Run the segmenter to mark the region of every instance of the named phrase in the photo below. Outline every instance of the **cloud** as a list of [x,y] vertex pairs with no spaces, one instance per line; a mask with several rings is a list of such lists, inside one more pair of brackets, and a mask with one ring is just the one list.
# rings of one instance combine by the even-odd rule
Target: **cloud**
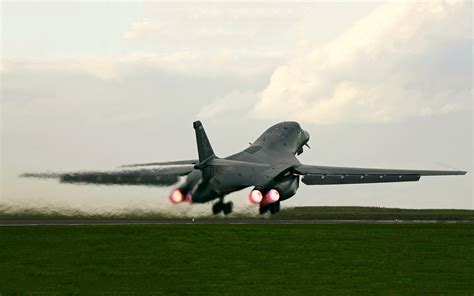
[[282,3],[273,5],[253,3],[245,3],[235,4],[229,3],[221,4],[217,3],[197,4],[189,3],[185,5],[147,3],[144,18],[130,22],[128,28],[121,36],[128,45],[153,51],[152,55],[144,55],[150,64],[157,64],[163,69],[190,76],[219,76],[232,75],[252,79],[262,74],[268,77],[278,65],[284,62],[288,57],[289,50],[297,39],[298,22],[306,12],[304,5],[294,5]]
[[147,18],[131,22],[127,31],[122,34],[122,38],[132,44],[142,44],[151,45],[161,51],[197,51],[195,50],[210,52],[222,50],[237,52],[252,52],[259,51],[261,55],[269,50],[284,54],[290,43],[295,37],[295,25],[299,18],[306,12],[302,4],[298,6],[281,3],[272,5],[253,3],[242,3],[238,4],[226,3],[189,4],[185,5],[161,4],[147,3]]
[[428,116],[439,113],[454,112],[470,105],[472,87],[471,76],[472,54],[471,3],[466,1],[454,1],[446,2],[438,1],[420,2],[391,2],[383,5],[362,19],[346,32],[324,46],[315,47],[289,61],[275,70],[268,85],[263,91],[260,99],[253,109],[253,113],[270,119],[296,118],[302,121],[320,124],[359,123],[375,123],[397,121],[412,117]]
[[229,116],[230,113],[243,113],[251,108],[257,99],[259,95],[258,93],[247,91],[245,92],[235,91],[217,99],[208,105],[207,105],[200,109],[197,116],[199,118],[212,118],[221,115]]
[[214,77],[225,76],[252,79],[258,76],[268,76],[282,60],[280,56],[268,54],[262,55],[257,53],[253,54],[238,53],[222,50],[214,53],[195,52],[155,53],[139,53],[91,56],[73,56],[48,58],[26,57],[13,57],[3,58],[0,67],[0,73],[23,70],[28,71],[48,71],[59,72],[64,71],[69,72],[86,73],[97,78],[106,80],[110,79],[114,80],[123,78],[131,72],[146,69],[154,69],[186,77]]

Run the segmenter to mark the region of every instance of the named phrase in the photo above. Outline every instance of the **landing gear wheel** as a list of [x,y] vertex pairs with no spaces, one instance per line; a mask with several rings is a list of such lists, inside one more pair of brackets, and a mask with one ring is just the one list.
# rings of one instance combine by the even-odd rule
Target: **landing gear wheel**
[[280,210],[280,202],[276,202],[269,205],[269,211],[270,209],[271,214],[275,214],[279,212]]
[[260,215],[262,215],[266,213],[269,209],[269,205],[260,205],[259,210]]
[[220,213],[220,212],[224,210],[224,203],[220,201],[218,202],[217,202],[213,205],[212,210],[213,214],[216,215]]
[[232,213],[233,208],[233,204],[232,202],[228,202],[223,204],[223,209],[224,215],[228,215],[228,214]]

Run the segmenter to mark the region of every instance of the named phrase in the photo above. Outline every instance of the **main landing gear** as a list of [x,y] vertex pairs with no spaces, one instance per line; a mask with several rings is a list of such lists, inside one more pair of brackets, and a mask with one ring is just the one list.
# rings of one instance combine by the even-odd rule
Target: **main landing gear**
[[260,205],[259,209],[259,213],[262,215],[269,211],[270,211],[271,214],[275,214],[279,212],[280,210],[280,201],[279,201],[272,203],[268,204]]
[[224,215],[228,215],[228,214],[232,213],[233,207],[233,203],[231,202],[224,203],[222,199],[221,200],[217,202],[213,205],[212,210],[213,214],[216,215],[223,211]]

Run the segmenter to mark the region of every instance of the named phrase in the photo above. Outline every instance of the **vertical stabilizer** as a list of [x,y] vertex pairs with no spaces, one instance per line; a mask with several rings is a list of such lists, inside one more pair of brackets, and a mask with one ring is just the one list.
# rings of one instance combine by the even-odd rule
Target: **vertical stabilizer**
[[199,163],[203,163],[209,160],[216,158],[216,157],[207,136],[203,126],[201,122],[200,121],[196,121],[192,124],[195,130],[197,144],[199,159]]

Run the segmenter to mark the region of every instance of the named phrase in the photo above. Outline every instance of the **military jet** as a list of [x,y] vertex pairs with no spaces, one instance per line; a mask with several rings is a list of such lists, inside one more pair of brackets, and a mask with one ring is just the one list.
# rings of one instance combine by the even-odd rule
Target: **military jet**
[[301,181],[307,185],[350,184],[418,181],[421,176],[466,175],[466,171],[453,171],[362,168],[309,165],[301,164],[296,157],[302,153],[305,146],[309,148],[308,142],[311,136],[296,122],[281,122],[269,128],[245,150],[224,158],[217,157],[209,141],[203,126],[199,120],[193,123],[195,132],[199,159],[178,161],[145,163],[125,165],[116,171],[95,172],[23,174],[27,177],[47,177],[58,178],[65,183],[120,185],[170,186],[179,182],[182,177],[186,176],[185,181],[172,191],[169,197],[172,203],[177,204],[185,202],[194,203],[206,203],[217,199],[212,208],[213,215],[223,212],[226,216],[231,213],[233,208],[232,202],[224,202],[224,198],[227,194],[250,187],[249,200],[252,204],[258,205],[260,214],[270,213],[274,214],[280,211],[280,202],[290,198],[296,194]]

